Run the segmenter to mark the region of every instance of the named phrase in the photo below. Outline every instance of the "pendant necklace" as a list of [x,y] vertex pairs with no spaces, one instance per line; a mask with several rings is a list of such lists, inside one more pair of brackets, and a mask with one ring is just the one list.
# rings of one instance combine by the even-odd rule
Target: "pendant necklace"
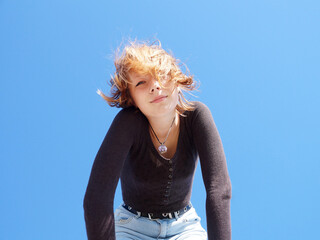
[[160,154],[163,154],[167,152],[167,147],[164,145],[167,140],[168,137],[171,130],[173,126],[173,124],[175,120],[176,116],[175,116],[169,129],[166,137],[164,141],[162,142],[160,142],[160,141],[152,127],[150,123],[150,125],[151,129],[155,136],[157,140],[160,144],[159,148],[158,146],[158,152],[159,150]]

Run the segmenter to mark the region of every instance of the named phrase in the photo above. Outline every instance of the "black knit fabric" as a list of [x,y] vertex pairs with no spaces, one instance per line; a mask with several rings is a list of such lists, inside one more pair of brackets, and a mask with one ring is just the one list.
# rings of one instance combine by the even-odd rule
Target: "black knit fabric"
[[190,202],[193,179],[199,156],[202,174],[207,194],[206,199],[207,230],[209,240],[231,240],[230,206],[231,192],[231,185],[227,169],[226,161],[220,137],[209,109],[203,104],[199,102],[194,102],[196,110],[185,113],[186,117],[180,117],[180,133],[176,152],[172,160],[165,159],[158,153],[153,144],[148,129],[148,121],[140,111],[134,108],[128,108],[121,110],[115,118],[96,156],[92,169],[84,200],[85,217],[88,240],[115,240],[113,205],[115,191],[120,177],[123,198],[124,202],[138,211],[144,212],[159,213],[176,211],[186,206]]

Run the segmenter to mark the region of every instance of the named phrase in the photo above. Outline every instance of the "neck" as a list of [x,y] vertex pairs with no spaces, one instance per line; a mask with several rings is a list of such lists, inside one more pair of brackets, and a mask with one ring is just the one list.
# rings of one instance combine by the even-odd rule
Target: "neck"
[[[178,115],[175,111],[171,114],[169,114],[159,117],[148,117],[149,124],[150,124],[157,135],[160,141],[163,141],[166,137],[169,130],[171,126],[172,122],[175,116],[175,120],[173,124],[172,128],[175,128],[178,124],[179,123],[179,119]],[[174,129],[170,130],[172,131]]]

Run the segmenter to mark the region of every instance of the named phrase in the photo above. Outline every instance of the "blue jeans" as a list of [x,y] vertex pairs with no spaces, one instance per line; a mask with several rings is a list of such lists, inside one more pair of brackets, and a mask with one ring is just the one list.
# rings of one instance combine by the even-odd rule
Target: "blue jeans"
[[182,215],[177,218],[169,219],[151,219],[144,217],[139,217],[127,210],[120,205],[115,211],[114,216],[115,220],[115,224],[116,240],[153,240],[157,239],[166,240],[207,240],[207,233],[202,227],[200,222],[201,218],[197,214],[193,207],[188,211]]

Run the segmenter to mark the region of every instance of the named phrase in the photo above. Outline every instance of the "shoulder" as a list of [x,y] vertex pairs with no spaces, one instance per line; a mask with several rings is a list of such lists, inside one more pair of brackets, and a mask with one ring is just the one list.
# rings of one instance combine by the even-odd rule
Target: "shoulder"
[[115,117],[112,123],[111,128],[113,129],[117,129],[118,132],[125,132],[129,134],[135,134],[141,127],[143,123],[143,115],[140,111],[133,107],[128,107],[130,108],[125,108],[119,111]]
[[187,128],[189,132],[190,131],[191,135],[198,134],[199,131],[204,129],[204,131],[208,131],[208,128],[212,127],[214,121],[210,110],[207,105],[201,102],[196,101],[192,102],[193,110],[185,112],[183,118]]
[[198,101],[195,101],[191,103],[194,105],[194,112],[197,113],[205,111],[210,111],[207,105],[203,103]]
[[193,120],[198,120],[200,119],[205,120],[207,118],[212,118],[212,115],[210,110],[207,105],[203,103],[198,101],[193,101],[192,104],[194,108],[192,111],[187,112],[187,117],[189,117]]
[[129,108],[124,108],[119,111],[115,117],[115,120],[123,122],[132,123],[132,121],[137,121],[141,120],[141,112],[137,109],[133,107],[127,107]]

